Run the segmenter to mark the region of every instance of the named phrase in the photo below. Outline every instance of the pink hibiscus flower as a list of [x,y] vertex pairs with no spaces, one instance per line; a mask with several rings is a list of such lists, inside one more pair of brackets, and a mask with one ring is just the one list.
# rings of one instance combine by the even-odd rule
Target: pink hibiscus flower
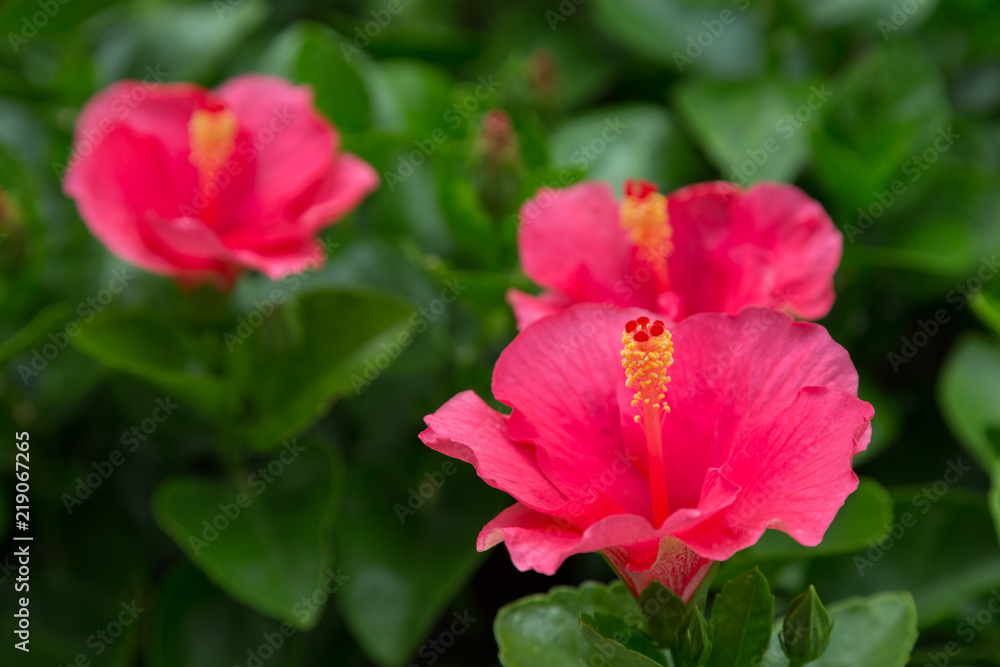
[[847,352],[819,325],[800,322],[772,309],[750,307],[735,315],[704,312],[674,324],[661,322],[649,311],[580,304],[538,321],[521,332],[498,359],[491,386],[496,399],[511,408],[509,416],[494,411],[472,391],[459,394],[425,419],[428,428],[419,436],[432,449],[473,464],[482,479],[518,501],[483,528],[477,544],[480,552],[504,540],[516,568],[551,574],[572,554],[594,551],[603,553],[636,595],[655,579],[688,600],[712,565],[755,543],[766,528],[780,529],[808,547],[818,544],[844,500],[858,486],[851,459],[868,445],[873,407],[857,398],[858,377]]
[[311,90],[274,77],[247,75],[233,78],[211,92],[190,83],[151,85],[136,81],[121,81],[101,91],[85,105],[77,121],[73,154],[64,183],[65,193],[76,200],[80,214],[94,235],[116,255],[147,270],[177,277],[188,284],[207,280],[229,285],[242,268],[256,269],[275,279],[319,265],[324,256],[314,238],[321,230],[348,212],[378,185],[377,174],[369,164],[350,154],[340,152],[338,131],[313,107]]
[[803,319],[819,319],[828,313],[834,301],[833,278],[842,254],[842,236],[820,205],[793,185],[763,182],[745,190],[726,182],[696,184],[665,196],[644,181],[628,181],[623,202],[617,202],[606,182],[586,182],[561,190],[543,190],[520,208],[519,246],[522,265],[528,276],[549,290],[536,298],[513,289],[507,294],[521,328],[546,315],[581,301],[647,308],[675,320],[700,312],[734,312],[751,305],[775,307]]

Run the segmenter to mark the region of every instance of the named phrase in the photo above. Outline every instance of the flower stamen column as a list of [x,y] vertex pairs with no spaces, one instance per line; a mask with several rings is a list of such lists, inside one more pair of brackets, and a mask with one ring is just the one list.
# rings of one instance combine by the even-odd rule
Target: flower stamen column
[[622,365],[626,374],[626,386],[635,392],[631,405],[639,410],[634,421],[642,425],[646,437],[654,526],[660,526],[670,513],[666,481],[662,439],[663,418],[670,409],[665,399],[666,384],[671,380],[666,371],[673,362],[673,346],[672,337],[662,321],[657,320],[651,324],[648,317],[640,317],[626,324],[622,338]]

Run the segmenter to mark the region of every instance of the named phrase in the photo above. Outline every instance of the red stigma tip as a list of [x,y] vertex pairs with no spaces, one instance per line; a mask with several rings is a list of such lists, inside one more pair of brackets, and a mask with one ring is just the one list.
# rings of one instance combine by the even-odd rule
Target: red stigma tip
[[642,316],[638,318],[635,321],[639,326],[643,326],[648,324],[650,320],[649,319],[648,317]]
[[626,324],[625,329],[626,333],[631,333],[639,326],[635,320],[631,320]]
[[648,181],[640,179],[629,179],[625,181],[625,193],[626,197],[633,197],[641,200],[654,193],[658,190],[656,185]]
[[636,342],[641,343],[645,342],[649,340],[649,336],[646,332],[642,331],[637,331],[633,336],[633,338]]
[[657,321],[649,330],[649,334],[653,337],[661,336],[664,332],[665,328],[661,322]]

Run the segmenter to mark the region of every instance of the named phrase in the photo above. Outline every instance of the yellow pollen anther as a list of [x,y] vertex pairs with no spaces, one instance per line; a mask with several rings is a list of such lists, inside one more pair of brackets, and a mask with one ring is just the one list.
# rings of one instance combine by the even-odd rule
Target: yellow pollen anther
[[623,335],[622,365],[626,374],[626,386],[635,391],[631,405],[639,410],[635,418],[636,422],[655,420],[662,423],[663,413],[671,411],[665,399],[666,384],[671,380],[666,371],[673,364],[673,349],[672,336],[661,321],[650,322],[645,316],[627,323]]
[[625,197],[621,206],[620,218],[622,227],[626,232],[632,245],[639,249],[642,258],[657,266],[664,265],[673,248],[672,241],[672,229],[669,223],[666,197],[656,191],[656,186],[644,181],[628,180],[625,186]]
[[238,120],[235,114],[227,109],[212,110],[208,109],[198,109],[192,114],[188,126],[190,149],[190,161],[198,170],[200,176],[203,181],[212,181],[229,159],[235,148],[235,140],[238,130]]

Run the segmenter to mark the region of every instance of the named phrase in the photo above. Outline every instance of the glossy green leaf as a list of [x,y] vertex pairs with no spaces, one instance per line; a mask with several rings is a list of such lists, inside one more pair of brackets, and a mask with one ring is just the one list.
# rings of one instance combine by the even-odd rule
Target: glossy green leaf
[[[246,665],[252,656],[271,667],[289,667],[293,664],[293,646],[301,642],[303,636],[299,629],[288,623],[267,618],[240,604],[212,585],[200,571],[186,564],[170,574],[162,584],[149,626],[151,630],[146,656],[151,667],[172,667],[178,665],[189,667],[216,667],[220,665]],[[203,631],[210,626],[211,632]]]
[[990,440],[988,434],[989,428],[1000,428],[1000,347],[997,343],[975,335],[967,335],[958,341],[946,361],[939,379],[938,398],[946,421],[961,443],[984,469],[990,470],[1000,462],[1000,443]]
[[677,109],[683,122],[689,127],[724,179],[743,185],[764,181],[793,181],[810,157],[809,131],[816,125],[826,103],[833,94],[827,86],[767,79],[738,82],[718,82],[694,78],[678,88],[676,94]]
[[633,596],[624,584],[617,582],[607,585],[590,582],[582,584],[579,588],[555,587],[547,593],[527,597],[507,605],[500,610],[493,626],[499,649],[500,662],[506,667],[574,667],[601,659],[582,634],[580,627],[580,615],[602,613],[628,620],[639,619],[639,612]]
[[191,337],[166,319],[152,312],[110,308],[79,320],[79,333],[70,341],[83,353],[102,364],[148,381],[205,413],[214,415],[231,412],[236,402],[232,388],[226,380],[210,372],[198,346]]
[[[463,587],[485,557],[474,549],[479,529],[505,505],[497,493],[484,496],[481,480],[469,469],[444,468],[437,455],[423,455],[418,459],[410,459],[413,469],[432,471],[400,482],[398,475],[389,476],[382,460],[369,465],[356,465],[352,470],[348,498],[337,530],[339,562],[352,579],[338,599],[338,606],[354,638],[372,659],[385,667],[405,664],[416,652],[441,614],[447,613],[464,622],[471,610],[461,607],[447,608],[454,595]],[[475,623],[488,622],[474,613]]]
[[823,125],[811,133],[814,153],[813,167],[818,179],[832,197],[844,203],[853,217],[857,206],[870,208],[884,191],[891,195],[891,184],[896,181],[906,188],[933,166],[926,161],[913,160],[911,156],[928,148],[936,152],[935,161],[955,143],[950,132],[951,112],[941,75],[932,59],[919,46],[903,41],[880,45],[855,62],[845,73],[829,84],[832,96],[825,109]]
[[894,588],[909,590],[917,607],[921,628],[960,614],[970,598],[987,593],[1000,584],[1000,562],[994,525],[984,494],[961,488],[974,469],[971,458],[960,456],[941,463],[940,476],[924,485],[894,489],[895,515],[889,532],[870,543],[865,550],[851,555],[814,559],[803,574],[805,580],[814,583],[819,592],[834,591],[841,595],[869,595]]
[[316,107],[326,115],[341,132],[352,132],[368,128],[370,119],[370,109],[368,89],[359,71],[360,58],[355,55],[356,50],[331,29],[315,23],[303,22],[293,25],[278,35],[261,57],[260,67],[263,71],[293,79],[312,86]]
[[[913,600],[909,594],[892,592],[879,594],[866,598],[853,598],[839,602],[829,607],[829,612],[834,624],[827,649],[817,661],[808,664],[812,667],[902,667],[908,663],[911,651],[917,638],[917,614]],[[780,619],[775,625],[768,650],[761,665],[768,667],[788,667],[788,660],[782,653],[779,642],[781,623]]]
[[608,614],[598,612],[594,614],[581,614],[579,623],[581,632],[585,640],[591,645],[592,649],[603,656],[609,663],[625,667],[653,667],[657,665],[669,667],[665,654],[648,638],[626,624],[624,620]]
[[674,120],[660,107],[645,105],[639,106],[611,107],[588,113],[561,126],[552,135],[550,141],[550,154],[553,164],[586,170],[588,179],[609,180],[617,193],[626,178],[642,178],[655,182],[666,190],[679,186],[684,178],[681,156],[690,155],[690,147],[679,133]]
[[332,563],[329,534],[343,490],[343,462],[334,461],[318,447],[306,447],[292,440],[239,485],[192,478],[170,479],[157,488],[153,501],[153,512],[158,524],[205,574],[233,597],[274,618],[307,630],[315,625],[330,594],[344,585],[345,576]]
[[760,70],[763,63],[761,46],[763,38],[760,22],[750,2],[711,3],[676,0],[595,0],[596,23],[626,49],[679,73],[698,71],[733,78],[750,75]]
[[241,384],[250,397],[243,433],[253,447],[266,448],[296,434],[324,414],[333,398],[358,394],[404,351],[410,337],[405,328],[413,309],[397,299],[376,293],[322,290],[307,293],[272,310],[265,308],[255,313],[262,318],[260,326],[254,330],[250,315],[243,319],[245,329],[237,327],[225,338],[241,374]]
[[759,658],[768,647],[774,616],[774,598],[770,592],[770,587],[764,575],[755,568],[726,583],[713,606],[711,620],[711,636],[712,650],[708,663],[709,667],[756,667],[759,663]]

